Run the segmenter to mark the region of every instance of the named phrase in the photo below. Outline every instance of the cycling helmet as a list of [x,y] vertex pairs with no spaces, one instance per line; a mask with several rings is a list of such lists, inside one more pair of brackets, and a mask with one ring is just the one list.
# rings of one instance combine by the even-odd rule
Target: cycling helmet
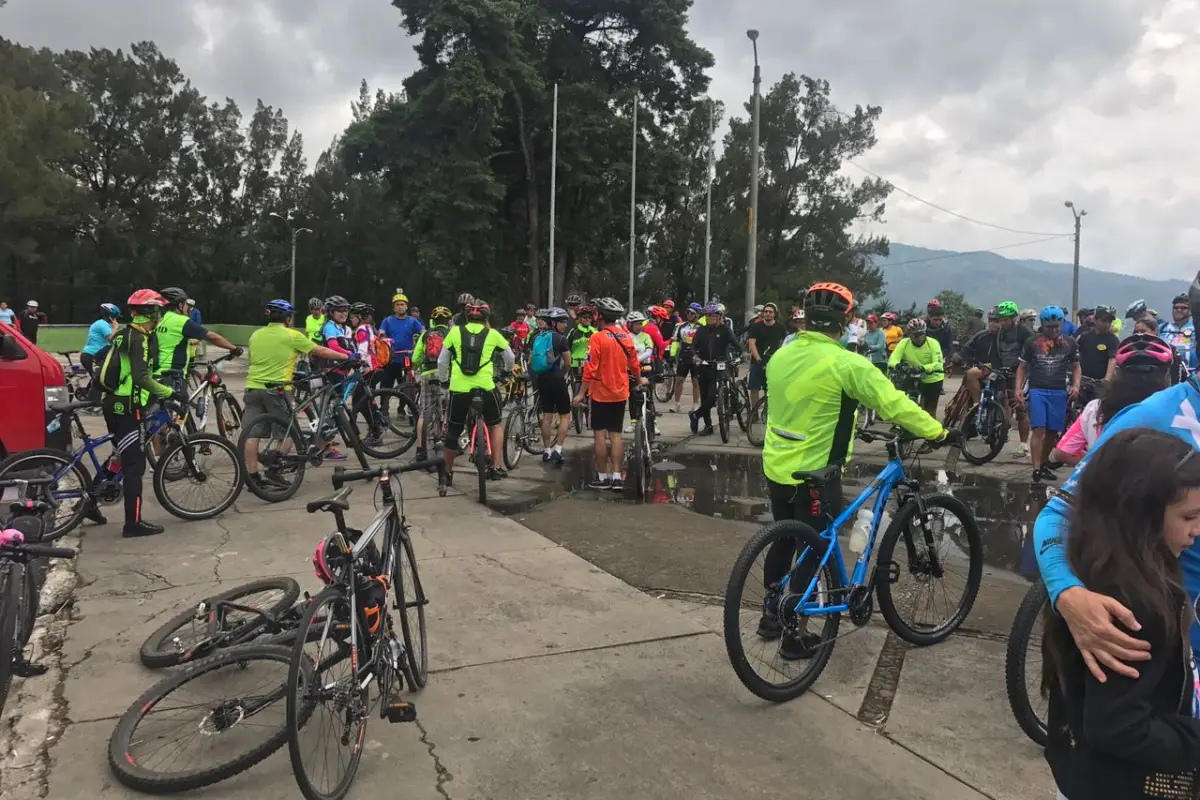
[[758,304],[753,307],[754,314],[760,314],[764,310],[765,306],[762,304]]
[[316,576],[323,583],[327,585],[332,583],[336,580],[333,572],[336,561],[346,555],[345,550],[335,542],[334,537],[339,534],[330,534],[322,539],[317,546],[312,557],[312,562]]
[[294,314],[294,308],[288,300],[282,299],[274,299],[267,302],[264,307],[268,314],[273,315],[277,315],[290,316]]
[[649,310],[650,316],[658,319],[665,320],[670,317],[670,312],[665,306],[652,306]]
[[694,312],[698,314],[703,311],[703,306],[697,302],[691,302],[686,310]]
[[1077,312],[1076,316],[1078,320],[1083,320],[1090,317],[1094,316],[1096,312],[1094,309],[1088,308],[1080,308]]
[[35,300],[31,300],[27,302],[27,307],[34,308],[39,308],[39,303]]
[[356,302],[351,305],[350,311],[357,316],[361,316],[373,313],[374,309],[370,304],[363,302]]
[[490,315],[490,306],[486,301],[473,298],[464,309],[466,319],[482,319],[486,320]]
[[997,307],[991,307],[987,312],[987,317],[988,321],[998,319],[999,313]]
[[188,299],[187,293],[183,289],[176,287],[167,287],[158,293],[172,305],[177,305],[184,302]]
[[647,319],[645,315],[638,311],[632,311],[626,315],[625,320],[628,323],[632,323],[639,322],[643,323],[647,321]]
[[668,298],[663,301],[662,306],[667,309],[672,310],[675,308],[675,304],[672,299]]
[[705,315],[716,316],[721,314],[721,306],[716,303],[709,303],[703,310]]
[[1180,293],[1174,297],[1172,301],[1172,305],[1181,304],[1188,304],[1190,308],[1190,298],[1188,294],[1184,293]]
[[443,306],[437,306],[432,311],[430,315],[430,320],[450,320],[453,316],[452,312],[447,308]]
[[[1147,308],[1144,299],[1138,299],[1128,306],[1125,313],[1125,318],[1132,319],[1136,319],[1147,311]],[[1193,286],[1195,286],[1195,282],[1193,282]]]
[[107,303],[103,303],[100,307],[103,313],[113,317],[119,316],[120,310],[115,304]]
[[1023,320],[1032,320],[1038,318],[1038,312],[1031,308],[1021,309],[1019,316]]
[[567,306],[573,307],[582,305],[582,301],[581,297],[577,294],[572,294],[567,297],[565,301]]
[[1170,345],[1157,336],[1149,334],[1135,334],[1126,339],[1118,348],[1115,355],[1116,365],[1122,369],[1139,367],[1160,368],[1166,368],[1173,362],[1174,352]]
[[1116,308],[1111,305],[1098,305],[1092,312],[1092,316],[1099,316],[1103,314],[1107,314],[1114,319],[1116,318]]
[[464,307],[475,302],[475,298],[469,293],[461,293],[457,300],[458,307]]
[[576,315],[586,315],[594,317],[596,313],[594,308],[591,306],[585,305],[581,305],[576,308]]
[[595,302],[595,307],[598,314],[603,318],[607,320],[614,320],[624,315],[625,310],[622,304],[614,298],[610,297],[603,297]]
[[996,314],[998,318],[1008,318],[1017,317],[1019,313],[1017,305],[1011,301],[1003,301],[996,306]]
[[406,294],[404,294],[402,290],[398,289],[394,295],[393,294],[392,300],[393,306],[395,303],[402,302],[408,304],[409,300]]
[[134,292],[128,299],[126,304],[131,308],[154,307],[166,307],[169,303],[160,293],[150,289],[141,289]]
[[927,332],[927,325],[925,321],[918,317],[914,317],[913,319],[909,320],[905,327],[906,333],[909,335],[925,335]]
[[1043,308],[1039,315],[1039,320],[1042,325],[1061,325],[1064,321],[1064,315],[1062,309],[1056,306],[1048,306]]
[[506,326],[500,329],[500,333],[507,339],[511,340],[516,334],[515,328],[511,326]]
[[560,307],[554,307],[547,310],[547,318],[552,322],[569,322],[570,317],[566,310]]
[[896,312],[885,312],[882,316],[883,320],[890,322],[894,322],[897,318]]
[[820,325],[841,325],[851,312],[854,306],[853,296],[850,290],[840,284],[829,282],[821,282],[810,287],[804,295],[803,304],[807,319]]
[[869,322],[873,322],[878,323],[879,319],[878,315],[873,314],[869,314],[865,319]]
[[942,310],[942,305],[938,299],[934,298],[929,301],[927,305],[927,311],[931,312],[935,310]]
[[318,297],[314,296],[309,299],[308,304],[308,308],[311,310],[316,310],[324,308],[324,301]]
[[345,298],[339,295],[333,295],[325,299],[325,306],[328,311],[341,310],[349,310],[350,304]]
[[722,315],[726,314],[726,307],[723,303],[717,302],[715,304],[718,309],[718,313]]

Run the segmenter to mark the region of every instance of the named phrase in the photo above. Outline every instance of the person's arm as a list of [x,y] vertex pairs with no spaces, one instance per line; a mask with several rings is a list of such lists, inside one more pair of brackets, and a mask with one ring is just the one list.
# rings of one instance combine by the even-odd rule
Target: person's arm
[[756,327],[752,325],[747,330],[748,337],[746,343],[753,362],[761,362],[762,360],[757,344],[757,332]]
[[509,372],[513,370],[515,362],[515,354],[508,342],[503,335],[493,329],[493,333],[496,334],[494,344],[496,348],[500,350],[501,354],[504,371]]
[[460,329],[454,328],[444,339],[442,348],[437,361],[437,366],[438,380],[446,384],[450,379],[452,357],[451,353],[454,346],[461,341],[461,335],[455,337],[455,332]]
[[1020,405],[1023,401],[1023,389],[1028,371],[1027,358],[1032,358],[1032,348],[1024,348],[1019,359],[1015,377],[1013,397],[1016,404]]
[[419,372],[423,369],[425,332],[422,331],[415,344],[412,356],[412,367]]
[[944,378],[944,359],[942,349],[938,341],[927,337],[927,342],[931,347],[930,357],[933,358],[931,362],[922,368],[923,372],[930,375],[940,375]]
[[132,327],[127,345],[130,364],[130,376],[135,387],[147,390],[158,398],[171,398],[175,393],[174,389],[158,382],[152,376],[150,366],[145,353],[145,334]]
[[1087,450],[1087,443],[1083,430],[1086,414],[1080,414],[1059,440],[1052,451],[1051,458],[1071,466],[1075,466]]
[[891,383],[874,365],[864,359],[851,357],[838,362],[838,371],[843,374],[843,389],[849,396],[877,412],[883,418],[924,439],[939,440],[944,437],[945,431],[942,425]]
[[892,351],[888,359],[888,368],[894,368],[899,364],[907,351],[907,345],[910,340],[904,338],[900,340]]
[[1106,351],[1107,360],[1104,381],[1111,382],[1115,373],[1116,364],[1115,355],[1115,347],[1109,347]]

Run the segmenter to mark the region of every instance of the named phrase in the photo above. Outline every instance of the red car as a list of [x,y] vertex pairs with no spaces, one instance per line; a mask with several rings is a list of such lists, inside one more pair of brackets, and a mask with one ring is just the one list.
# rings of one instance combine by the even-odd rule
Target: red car
[[54,416],[48,411],[51,405],[67,403],[70,398],[66,387],[63,369],[57,360],[25,338],[17,328],[0,322],[0,457],[26,450],[49,447],[71,450],[70,430],[65,426],[51,435],[47,435],[47,426]]

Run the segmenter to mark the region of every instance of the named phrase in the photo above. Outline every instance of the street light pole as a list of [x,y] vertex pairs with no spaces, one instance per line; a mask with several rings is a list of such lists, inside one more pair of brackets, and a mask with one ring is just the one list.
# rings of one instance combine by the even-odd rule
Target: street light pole
[[706,172],[707,195],[706,204],[705,249],[704,286],[703,298],[706,304],[710,295],[711,238],[712,189],[713,175],[713,158],[714,154],[713,141],[713,131],[714,123],[713,102],[711,97],[708,102],[709,117],[707,163]]
[[756,299],[757,228],[760,149],[760,118],[761,96],[760,92],[761,76],[757,50],[758,30],[747,30],[747,35],[752,43],[754,56],[753,89],[753,129],[748,238],[747,267],[745,302],[746,324],[751,320]]
[[1081,220],[1088,212],[1082,209],[1077,210],[1071,200],[1064,201],[1064,206],[1070,210],[1074,219],[1074,252],[1072,298],[1072,318],[1077,320],[1079,308],[1080,247]]
[[306,232],[313,233],[311,229],[305,227],[297,228],[292,227],[289,210],[289,217],[285,217],[275,212],[271,212],[269,216],[274,217],[282,221],[289,228],[291,239],[290,286],[290,302],[293,308],[296,309],[296,261],[297,241],[300,233]]
[[557,82],[554,87],[553,100],[552,156],[550,208],[549,257],[548,297],[547,308],[553,307],[555,303],[555,241],[556,207],[557,145],[558,105],[559,87]]
[[636,253],[635,225],[636,211],[637,148],[638,136],[638,130],[637,123],[639,99],[636,93],[634,97],[633,114],[632,153],[631,173],[629,255],[629,291],[627,311],[632,312],[634,307],[635,259]]

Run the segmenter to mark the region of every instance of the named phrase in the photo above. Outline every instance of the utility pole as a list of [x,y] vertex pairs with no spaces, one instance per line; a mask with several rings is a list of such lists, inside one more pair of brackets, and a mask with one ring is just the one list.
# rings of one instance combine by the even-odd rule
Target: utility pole
[[711,240],[711,221],[714,145],[713,147],[714,124],[713,102],[710,97],[708,103],[709,118],[706,178],[707,188],[705,236],[704,289],[703,299],[707,303],[710,294]]
[[1082,209],[1077,210],[1071,200],[1064,201],[1064,206],[1070,210],[1074,219],[1074,253],[1072,295],[1072,321],[1078,318],[1079,305],[1080,250],[1081,218],[1087,215],[1087,211]]
[[555,239],[556,217],[556,183],[557,159],[558,98],[559,88],[557,82],[554,87],[553,100],[552,160],[550,199],[549,265],[548,296],[547,309],[555,306]]
[[290,290],[289,300],[294,310],[296,307],[296,263],[297,241],[300,234],[304,232],[313,233],[311,229],[305,227],[297,228],[293,227],[291,221],[290,210],[287,217],[281,215],[273,211],[268,215],[278,219],[288,226],[291,236]]
[[639,99],[635,93],[633,109],[632,156],[630,205],[629,263],[629,291],[627,312],[633,311],[634,305],[635,260],[636,252],[635,227],[636,211],[636,187],[638,130],[637,123]]
[[748,239],[747,268],[745,299],[745,313],[746,325],[751,320],[756,299],[757,231],[760,146],[761,73],[758,61],[757,46],[759,31],[752,29],[747,31],[747,35],[752,43],[754,55],[753,90],[753,128]]

